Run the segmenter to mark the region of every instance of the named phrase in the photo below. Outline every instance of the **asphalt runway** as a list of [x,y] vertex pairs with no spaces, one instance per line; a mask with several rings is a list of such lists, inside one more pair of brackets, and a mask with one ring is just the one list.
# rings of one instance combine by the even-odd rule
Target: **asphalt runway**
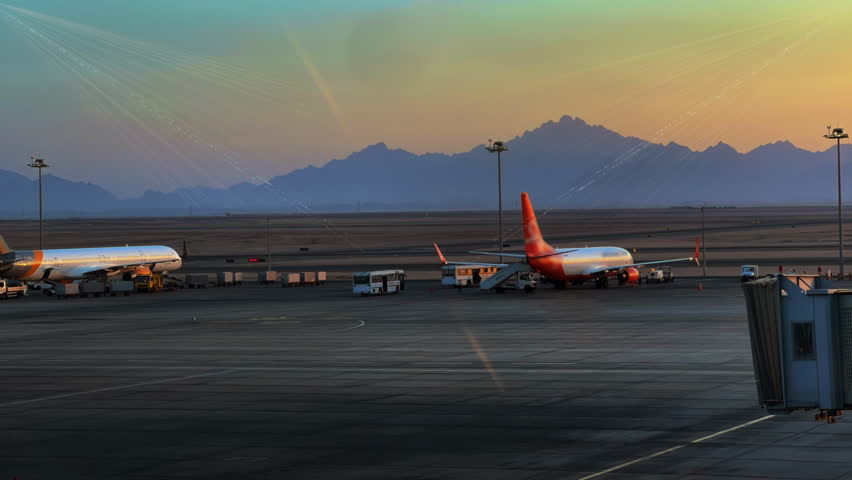
[[852,423],[842,418],[834,425],[814,422],[812,412],[770,418],[757,406],[743,299],[735,279],[710,279],[699,292],[696,279],[636,288],[541,290],[534,294],[491,294],[435,288],[435,281],[412,281],[401,295],[364,298],[350,295],[347,283],[335,282],[324,287],[288,289],[250,285],[126,297],[59,300],[40,296],[0,302],[0,478],[39,479],[283,478],[394,479],[619,479],[852,478]]

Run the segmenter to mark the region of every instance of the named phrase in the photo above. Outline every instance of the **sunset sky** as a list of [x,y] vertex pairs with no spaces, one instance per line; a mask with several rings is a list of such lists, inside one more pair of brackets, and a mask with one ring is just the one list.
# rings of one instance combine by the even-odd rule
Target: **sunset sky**
[[827,124],[852,126],[852,43],[848,34],[852,8],[849,2],[695,0],[525,1],[419,1],[143,0],[0,0],[0,100],[0,168],[32,175],[24,165],[32,153],[45,156],[58,176],[102,184],[124,197],[149,188],[169,190],[179,185],[225,186],[339,158],[378,141],[419,153],[465,151],[491,137],[507,139],[567,114],[633,136],[661,143],[674,141],[699,150],[723,140],[743,152],[777,140],[789,140],[802,148],[823,150],[831,146],[821,137]]

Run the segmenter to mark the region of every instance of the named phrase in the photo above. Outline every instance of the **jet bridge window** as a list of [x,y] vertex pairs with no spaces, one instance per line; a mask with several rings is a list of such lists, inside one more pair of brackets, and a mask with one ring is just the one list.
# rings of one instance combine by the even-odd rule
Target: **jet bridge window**
[[793,323],[794,357],[795,360],[815,360],[813,328],[813,323]]

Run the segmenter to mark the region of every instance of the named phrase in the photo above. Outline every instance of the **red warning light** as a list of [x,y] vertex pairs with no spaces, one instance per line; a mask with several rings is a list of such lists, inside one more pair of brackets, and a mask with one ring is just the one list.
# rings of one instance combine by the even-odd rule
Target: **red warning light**
[[256,263],[265,262],[265,259],[261,258],[253,257],[248,259],[248,262],[252,263]]

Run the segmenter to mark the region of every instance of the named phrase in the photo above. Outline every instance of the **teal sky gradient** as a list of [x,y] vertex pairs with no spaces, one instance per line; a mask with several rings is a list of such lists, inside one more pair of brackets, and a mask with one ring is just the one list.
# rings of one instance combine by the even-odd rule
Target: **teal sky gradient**
[[783,138],[809,149],[826,148],[820,138],[824,124],[848,121],[852,100],[832,96],[852,83],[846,26],[852,18],[852,4],[837,0],[817,2],[787,1],[560,0],[498,1],[382,0],[289,2],[277,0],[142,0],[0,0],[0,55],[4,65],[0,93],[5,113],[0,120],[0,167],[30,174],[24,166],[31,153],[50,158],[55,174],[106,185],[121,195],[133,195],[148,187],[166,190],[182,185],[225,186],[285,173],[297,167],[322,164],[379,141],[417,152],[467,150],[490,137],[507,139],[565,113],[655,142],[675,141],[699,150],[723,140],[742,151]]

